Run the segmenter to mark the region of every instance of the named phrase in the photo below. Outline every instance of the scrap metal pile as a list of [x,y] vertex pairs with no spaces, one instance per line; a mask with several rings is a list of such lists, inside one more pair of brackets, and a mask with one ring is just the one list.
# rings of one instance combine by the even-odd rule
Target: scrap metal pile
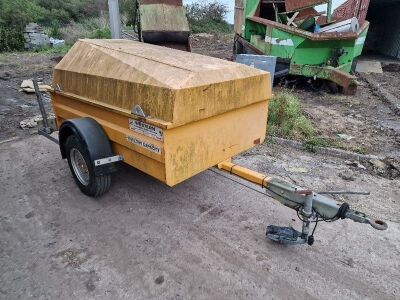
[[[243,2],[243,0],[236,0],[235,21],[236,38],[235,43],[235,54],[245,53],[252,54],[261,54],[277,56],[278,60],[277,76],[288,74],[300,75],[315,78],[326,79],[342,87],[345,92],[350,93],[355,92],[356,84],[354,76],[350,75],[354,59],[361,54],[369,27],[369,23],[365,20],[370,0],[348,0],[332,12],[332,0],[250,0]],[[321,12],[321,5],[325,5],[326,10]]]

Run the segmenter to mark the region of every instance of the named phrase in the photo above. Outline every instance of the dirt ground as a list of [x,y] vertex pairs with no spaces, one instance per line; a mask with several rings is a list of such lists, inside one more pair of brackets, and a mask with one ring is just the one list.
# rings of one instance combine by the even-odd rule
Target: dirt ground
[[394,95],[398,95],[400,84],[400,63],[389,63],[387,62],[383,64],[383,74],[376,74],[372,73],[368,75],[376,80],[391,93]]
[[[396,258],[400,256],[400,177],[390,176],[368,163],[363,167],[351,165],[343,159],[319,155],[270,143],[263,144],[235,158],[237,163],[317,191],[347,190],[371,192],[371,196],[338,196],[336,200],[349,202],[354,208],[389,222],[389,229],[381,233],[368,226],[345,220],[318,225],[315,246],[284,247],[265,239],[265,227],[270,224],[299,227],[300,223],[294,212],[267,197],[236,183],[212,170],[206,171],[173,188],[169,188],[140,172],[122,165],[114,177],[112,191],[97,201],[82,195],[74,183],[66,162],[61,160],[57,146],[35,133],[36,129],[21,130],[18,125],[21,120],[38,114],[35,96],[17,91],[23,79],[38,77],[49,83],[57,55],[24,54],[0,55],[0,90],[0,299],[287,299],[379,299],[400,299],[400,262]],[[311,90],[306,87],[297,87],[293,90],[300,98],[303,111],[311,119],[319,134],[341,148],[384,157],[392,161],[395,168],[400,155],[400,118],[361,80],[356,96],[335,95]],[[230,59],[231,49],[228,39],[197,35],[193,41],[194,52]],[[400,78],[386,69],[381,79],[397,93],[393,83]],[[337,140],[337,134],[346,134],[355,137],[348,141]]]
[[[400,157],[400,117],[393,112],[380,98],[372,93],[370,89],[364,82],[360,81],[358,90],[355,96],[334,95],[324,92],[318,92],[306,90],[294,90],[295,94],[300,98],[302,108],[307,117],[311,120],[319,135],[329,141],[334,146],[348,150],[365,154],[371,154],[389,157]],[[349,140],[340,140],[337,134],[345,134],[353,137]]]
[[[19,91],[21,83],[25,79],[41,79],[46,83],[50,85],[52,70],[60,56],[56,55],[45,55],[37,53],[19,53],[17,54],[0,54],[0,140],[8,139],[14,137],[26,137],[32,134],[36,133],[37,129],[29,130],[21,130],[19,125],[21,120],[40,114],[35,94],[28,94]],[[43,99],[47,108],[50,109],[50,99],[48,95],[43,92]]]

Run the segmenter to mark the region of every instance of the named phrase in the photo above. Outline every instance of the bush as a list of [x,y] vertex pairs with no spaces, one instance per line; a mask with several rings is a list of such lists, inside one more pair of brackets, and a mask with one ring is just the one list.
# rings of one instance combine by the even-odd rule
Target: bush
[[287,90],[276,94],[269,105],[268,124],[270,134],[276,136],[301,139],[302,140],[311,137],[314,133],[313,127],[310,121],[302,114],[298,98],[289,92]]
[[30,22],[34,22],[40,20],[45,15],[46,9],[37,5],[35,1],[27,0],[0,0],[0,25],[4,27],[13,28],[21,30]]
[[131,26],[135,28],[137,21],[137,16],[138,12],[137,7],[138,9],[138,4],[137,0],[119,0],[120,11],[121,17],[121,21],[127,25],[127,26]]
[[209,21],[194,21],[190,23],[190,29],[193,34],[200,33],[224,33],[224,34],[232,32],[232,28],[229,24],[224,21],[225,22]]
[[99,28],[94,31],[91,37],[91,38],[98,39],[111,39],[111,32],[110,28],[106,27],[102,28]]
[[47,25],[51,23],[56,20],[63,24],[68,24],[71,20],[76,22],[88,18],[98,17],[102,11],[107,9],[106,1],[92,0],[67,0],[69,1],[61,0],[36,0],[38,5],[46,9],[46,13],[45,13],[41,22]]
[[[24,43],[23,36],[23,32],[26,25],[31,22],[36,22],[43,26],[47,27],[47,33],[51,36],[57,38],[62,38],[62,32],[61,28],[72,22],[86,22],[87,19],[91,19],[99,17],[103,11],[107,10],[107,1],[103,0],[5,0],[0,0],[0,35],[1,42],[0,47],[0,51],[23,50]],[[105,26],[89,29],[84,35],[78,37],[90,37],[92,36],[107,37],[107,30],[103,29]],[[98,32],[93,32],[98,28],[102,29]]]
[[103,15],[97,18],[92,18],[88,19],[81,23],[72,22],[68,25],[60,29],[61,34],[63,39],[65,40],[66,44],[74,44],[78,39],[85,38],[111,38],[111,32],[108,26],[108,19]]
[[187,16],[190,21],[217,21],[221,22],[224,21],[224,18],[228,12],[228,9],[226,5],[220,3],[215,1],[210,3],[202,3],[196,2],[185,6],[186,12],[187,12]]
[[1,26],[0,24],[0,52],[5,52],[22,50],[24,47],[24,37],[22,31],[18,28],[9,27]]
[[45,10],[37,5],[35,2],[27,0],[0,0],[0,52],[8,51],[23,50],[24,44],[23,30],[26,24],[41,17]]
[[228,12],[227,6],[216,1],[209,3],[200,3],[196,2],[185,6],[190,27],[192,33],[201,33],[205,32],[212,33],[228,33],[232,31],[232,27],[224,20],[225,17]]
[[61,28],[60,29],[62,39],[64,39],[66,44],[74,44],[78,39],[83,38],[87,38],[91,35],[93,30],[89,28],[83,24],[74,22],[71,22],[71,23]]
[[38,49],[37,48],[35,52],[43,54],[65,54],[70,50],[72,46],[70,45],[62,45],[64,46],[54,47],[49,47],[51,46],[44,48]]

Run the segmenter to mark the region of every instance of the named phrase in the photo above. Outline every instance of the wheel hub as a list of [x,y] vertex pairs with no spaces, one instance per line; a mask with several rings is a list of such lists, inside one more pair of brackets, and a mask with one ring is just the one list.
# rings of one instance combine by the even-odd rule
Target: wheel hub
[[75,148],[72,148],[70,152],[71,163],[75,174],[80,183],[86,186],[89,184],[89,170],[85,160],[79,150]]

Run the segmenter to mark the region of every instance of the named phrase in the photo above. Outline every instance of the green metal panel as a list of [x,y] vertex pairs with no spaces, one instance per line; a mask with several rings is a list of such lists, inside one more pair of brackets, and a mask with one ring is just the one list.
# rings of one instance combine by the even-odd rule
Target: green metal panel
[[245,20],[244,25],[244,29],[243,31],[245,39],[250,40],[251,34],[253,33],[257,33],[254,23],[249,23],[246,19],[246,17],[254,15],[258,7],[261,0],[244,0],[244,18]]
[[253,17],[257,9],[261,0],[245,0],[245,28],[243,38],[249,42],[259,50],[267,55],[272,55],[290,61],[290,66],[289,73],[311,77],[329,79],[339,84],[347,84],[346,80],[352,84],[353,78],[350,74],[352,63],[355,57],[361,55],[363,47],[368,30],[368,26],[353,39],[342,39],[338,36],[324,40],[313,39],[309,36],[272,25],[261,24],[247,19],[247,17]]

